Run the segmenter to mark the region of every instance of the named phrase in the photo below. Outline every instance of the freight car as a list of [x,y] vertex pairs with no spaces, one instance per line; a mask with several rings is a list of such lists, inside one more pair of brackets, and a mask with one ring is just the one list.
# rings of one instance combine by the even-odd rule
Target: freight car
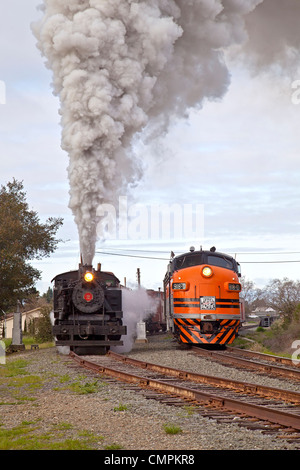
[[80,264],[78,270],[60,274],[54,277],[54,316],[53,335],[55,336],[56,346],[69,346],[71,350],[78,354],[105,354],[111,346],[124,344],[120,337],[126,334],[126,326],[123,325],[122,294],[119,281],[113,273],[101,271],[101,264],[96,271],[90,266]]
[[230,256],[219,252],[213,247],[208,251],[201,250],[197,251],[191,246],[190,252],[171,258],[164,280],[165,308],[168,323],[179,343],[199,345],[211,345],[219,347],[232,343],[238,333],[241,321],[239,295],[242,286],[238,281],[240,275],[240,267],[236,260]]

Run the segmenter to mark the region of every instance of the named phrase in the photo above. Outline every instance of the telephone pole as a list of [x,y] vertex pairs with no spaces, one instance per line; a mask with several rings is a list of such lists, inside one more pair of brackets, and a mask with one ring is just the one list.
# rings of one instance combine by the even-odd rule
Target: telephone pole
[[138,287],[139,289],[141,285],[140,280],[140,268],[137,268],[137,277]]

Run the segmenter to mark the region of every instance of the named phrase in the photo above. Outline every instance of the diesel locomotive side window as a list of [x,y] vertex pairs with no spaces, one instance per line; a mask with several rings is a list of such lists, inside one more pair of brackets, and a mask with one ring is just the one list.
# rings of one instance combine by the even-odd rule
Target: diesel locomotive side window
[[217,266],[232,270],[235,270],[233,264],[232,260],[231,260],[227,258],[218,256],[214,256],[208,255],[207,258],[207,263],[214,266]]

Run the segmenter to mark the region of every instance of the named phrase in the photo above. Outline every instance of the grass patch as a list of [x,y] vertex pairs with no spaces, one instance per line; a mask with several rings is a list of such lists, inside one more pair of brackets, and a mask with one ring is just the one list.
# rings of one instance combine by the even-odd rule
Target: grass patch
[[119,404],[116,408],[115,406],[113,410],[114,412],[119,411],[126,411],[128,410],[128,406],[124,404]]
[[21,387],[26,386],[30,389],[37,389],[41,387],[43,382],[41,378],[42,377],[30,375],[29,376],[21,377],[15,377],[8,381],[7,386],[12,387]]
[[104,447],[104,450],[121,450],[122,448],[123,447],[118,444],[114,444],[116,443],[109,445],[108,445]]
[[[25,345],[25,349],[27,350],[31,350],[31,344],[37,344],[39,345],[39,349],[44,349],[52,347],[55,347],[55,341],[43,342],[37,340],[32,336],[27,335],[29,336],[23,334],[22,339],[23,344]],[[13,339],[9,338],[4,338],[3,340],[5,344],[6,349],[7,348],[11,345]]]
[[21,375],[26,375],[27,373],[25,369],[28,364],[28,362],[23,359],[18,359],[11,361],[7,361],[7,363],[0,368],[0,377],[13,377]]
[[77,381],[67,386],[72,391],[77,394],[82,394],[80,395],[87,394],[96,393],[99,389],[99,385],[97,380],[95,381],[82,383]]
[[300,335],[300,315],[296,309],[291,318],[279,318],[268,328],[257,327],[255,331],[248,331],[246,336],[254,342],[252,344],[248,344],[247,348],[259,352],[290,358],[294,352],[293,343],[294,341],[299,339]]
[[65,374],[61,376],[59,380],[60,383],[65,383],[70,381],[70,377],[69,374]]
[[168,434],[174,435],[183,432],[181,427],[173,424],[164,424],[163,427],[164,431]]
[[[3,386],[5,390],[13,389],[9,393],[17,402],[12,404],[19,404],[25,401],[33,401],[36,399],[30,395],[34,390],[42,388],[43,383],[43,379],[39,376],[33,375],[29,375],[25,368],[30,362],[23,359],[16,359],[12,360],[10,359],[7,363],[0,368],[0,386]],[[1,400],[1,404],[5,405],[10,403]]]
[[60,430],[68,430],[73,428],[73,425],[69,423],[65,422],[62,422],[55,425],[55,429]]
[[[32,422],[24,422],[22,424],[11,429],[6,429],[0,428],[0,449],[3,450],[91,450],[95,448],[95,444],[104,438],[101,436],[97,436],[89,432],[84,432],[80,431],[75,437],[69,437],[65,435],[74,427],[71,424],[63,422],[53,426],[48,432],[39,434],[39,426]],[[56,432],[60,429],[60,433]]]

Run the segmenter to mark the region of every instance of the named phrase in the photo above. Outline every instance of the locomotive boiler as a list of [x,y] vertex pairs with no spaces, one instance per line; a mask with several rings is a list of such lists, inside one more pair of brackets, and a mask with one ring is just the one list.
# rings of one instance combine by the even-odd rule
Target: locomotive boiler
[[170,327],[179,343],[207,346],[211,345],[220,347],[232,343],[238,333],[240,326],[241,318],[239,294],[241,290],[241,285],[238,280],[240,276],[240,267],[236,260],[230,256],[219,252],[213,247],[208,251],[201,250],[197,252],[192,246],[190,252],[174,257],[170,261],[164,280],[165,304],[165,309]]
[[122,293],[119,280],[113,273],[101,271],[101,264],[96,271],[90,266],[79,264],[79,270],[62,273],[54,277],[54,318],[53,333],[55,337],[56,346],[69,346],[71,350],[78,354],[105,354],[111,346],[124,344],[121,337],[126,334],[126,328],[123,324],[122,299]]

